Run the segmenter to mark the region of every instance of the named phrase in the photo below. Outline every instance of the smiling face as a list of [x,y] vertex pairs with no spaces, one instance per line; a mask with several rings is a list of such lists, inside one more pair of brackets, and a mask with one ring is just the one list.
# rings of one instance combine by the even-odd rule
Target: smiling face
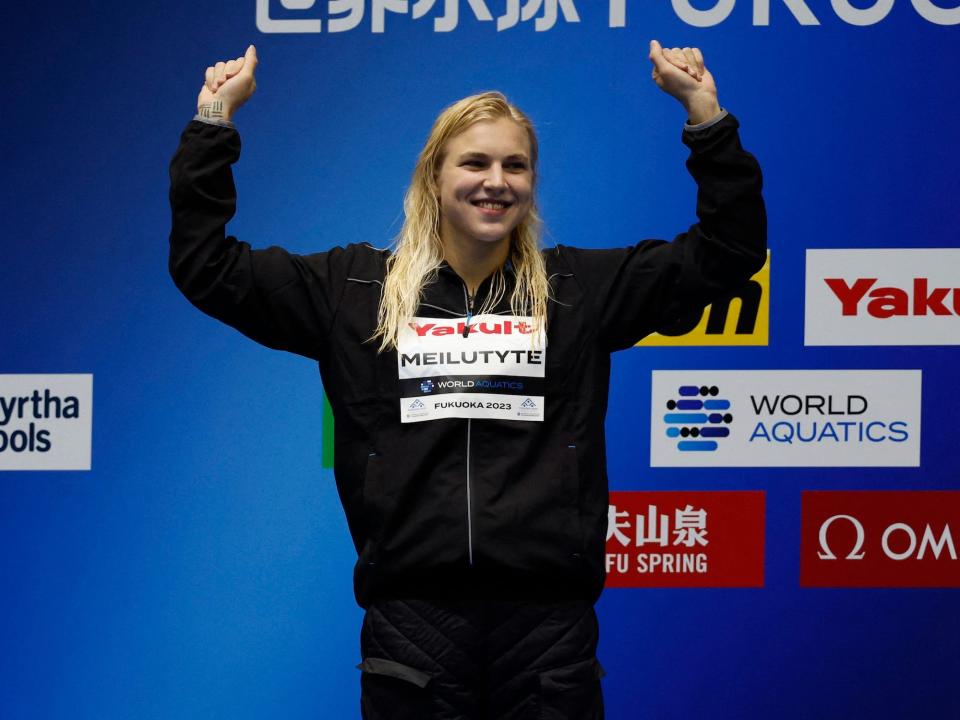
[[527,216],[532,202],[533,180],[530,141],[525,130],[510,118],[477,122],[447,142],[443,161],[437,179],[440,201],[440,235],[445,247],[452,243],[464,248],[474,243],[493,244],[508,243],[510,234]]

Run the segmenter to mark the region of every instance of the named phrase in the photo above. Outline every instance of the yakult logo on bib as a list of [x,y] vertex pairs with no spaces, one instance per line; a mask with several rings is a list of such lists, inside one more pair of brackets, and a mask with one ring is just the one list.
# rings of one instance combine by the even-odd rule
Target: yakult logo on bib
[[455,334],[464,335],[468,332],[477,332],[487,335],[494,335],[531,334],[533,330],[528,318],[512,318],[486,322],[475,319],[454,323],[432,322],[413,322],[408,325],[420,338],[428,335],[439,336],[453,335]]
[[879,250],[807,250],[805,344],[810,345],[960,345],[960,249],[883,249]]
[[416,422],[453,417],[542,421],[544,404],[545,342],[542,333],[536,331],[531,317],[491,315],[453,320],[416,317],[401,329],[398,344],[398,371],[401,389],[400,409],[402,422]]

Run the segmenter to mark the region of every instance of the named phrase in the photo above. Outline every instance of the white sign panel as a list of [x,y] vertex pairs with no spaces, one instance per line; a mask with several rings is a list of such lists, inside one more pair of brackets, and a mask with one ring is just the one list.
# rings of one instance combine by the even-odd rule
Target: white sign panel
[[918,467],[920,463],[921,370],[819,370],[733,371],[692,370],[652,372],[651,466],[663,467]]
[[401,390],[400,409],[402,422],[417,422],[453,417],[532,421],[543,421],[546,352],[543,334],[534,331],[532,317],[487,314],[466,318],[433,318],[417,317],[401,329],[398,340],[398,371]]
[[806,250],[805,345],[960,345],[960,249],[876,249],[872,250]]
[[89,374],[50,374],[44,375],[0,374],[0,470],[89,470],[91,466],[92,414],[92,392],[93,376]]

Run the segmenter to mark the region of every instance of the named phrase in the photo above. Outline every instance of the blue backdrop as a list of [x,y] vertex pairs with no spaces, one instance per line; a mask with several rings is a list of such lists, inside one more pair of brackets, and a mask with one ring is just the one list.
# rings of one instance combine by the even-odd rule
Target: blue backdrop
[[[695,187],[683,168],[682,109],[650,82],[647,41],[700,46],[720,88],[720,102],[740,118],[744,143],[764,167],[772,253],[770,344],[764,348],[637,348],[615,356],[608,434],[611,489],[765,490],[767,511],[765,588],[608,590],[599,603],[609,718],[960,718],[958,590],[818,590],[798,587],[801,489],[959,489],[953,432],[958,351],[952,347],[824,348],[803,345],[803,267],[806,248],[949,247],[958,245],[958,27],[928,21],[932,3],[897,0],[884,18],[865,27],[848,23],[834,10],[890,3],[807,1],[820,25],[801,25],[788,2],[736,2],[726,19],[706,28],[684,22],[682,6],[711,9],[717,2],[625,2],[626,27],[610,27],[608,1],[575,0],[580,19],[537,32],[531,20],[499,32],[462,2],[456,29],[434,32],[443,2],[419,20],[387,12],[384,33],[371,32],[371,7],[356,29],[334,33],[260,33],[254,0],[103,2],[54,0],[9,8],[2,54],[7,97],[1,117],[5,187],[0,275],[0,373],[93,373],[93,467],[89,472],[0,472],[0,716],[7,718],[357,718],[359,611],[350,584],[354,555],[330,470],[321,468],[323,397],[315,365],[259,347],[197,312],[179,295],[166,274],[167,165],[182,127],[192,115],[205,66],[258,45],[258,92],[236,118],[245,148],[236,172],[241,202],[230,232],[257,245],[278,244],[302,253],[360,240],[384,247],[400,227],[402,191],[435,113],[457,97],[500,88],[535,119],[542,147],[540,199],[550,242],[602,248],[673,235],[693,221]],[[702,368],[922,368],[925,393],[921,468],[666,469],[649,467],[650,370]],[[328,18],[326,2],[289,10],[273,0],[272,18]],[[754,24],[754,6],[769,6],[769,25]],[[504,13],[505,0],[488,0],[494,16]]]

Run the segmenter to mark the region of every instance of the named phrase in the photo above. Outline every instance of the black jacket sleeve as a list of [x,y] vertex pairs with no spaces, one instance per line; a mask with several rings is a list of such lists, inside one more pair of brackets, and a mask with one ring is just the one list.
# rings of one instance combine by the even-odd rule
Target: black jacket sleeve
[[698,132],[684,131],[683,142],[692,150],[686,164],[698,187],[696,210],[699,222],[670,242],[649,239],[627,249],[593,250],[559,247],[559,251],[583,285],[586,297],[596,299],[595,314],[600,320],[599,340],[610,351],[628,348],[647,335],[695,309],[703,307],[742,284],[761,268],[766,258],[766,212],[761,194],[762,176],[756,159],[741,147],[736,119],[729,115],[716,124]]
[[350,260],[350,251],[339,248],[327,252],[301,256],[276,247],[253,251],[249,245],[225,234],[225,227],[236,211],[236,194],[231,167],[240,155],[240,138],[236,129],[192,121],[187,125],[170,166],[172,223],[168,269],[178,288],[197,307],[266,346],[318,359],[320,350],[332,324]]

